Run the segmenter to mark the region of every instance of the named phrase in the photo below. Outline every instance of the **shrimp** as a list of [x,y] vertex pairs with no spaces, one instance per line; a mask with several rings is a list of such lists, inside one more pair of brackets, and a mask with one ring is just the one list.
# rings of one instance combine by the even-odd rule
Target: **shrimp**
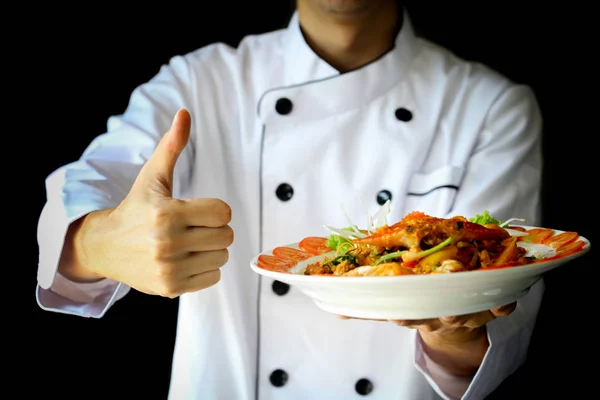
[[485,226],[470,222],[466,218],[458,216],[447,219],[430,216],[420,212],[416,211],[409,214],[396,224],[379,228],[373,235],[352,240],[356,244],[378,246],[388,249],[393,248],[405,248],[411,251],[421,251],[424,244],[428,247],[432,247],[451,237],[453,242],[482,240],[500,240],[510,237],[509,233],[502,228],[492,225]]

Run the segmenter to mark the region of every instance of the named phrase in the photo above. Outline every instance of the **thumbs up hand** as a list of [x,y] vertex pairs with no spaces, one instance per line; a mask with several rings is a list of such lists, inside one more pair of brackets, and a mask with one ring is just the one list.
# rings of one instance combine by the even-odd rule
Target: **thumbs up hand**
[[180,110],[176,115],[169,131],[165,134],[152,155],[143,167],[124,201],[114,209],[90,213],[76,225],[71,237],[71,271],[76,271],[74,263],[87,270],[87,276],[105,277],[122,282],[142,292],[173,298],[185,293],[197,291],[212,286],[220,280],[220,269],[228,260],[228,248],[233,242],[233,230],[228,225],[231,219],[231,208],[222,200],[202,198],[181,200],[172,197],[174,167],[190,136],[191,118],[187,110]]

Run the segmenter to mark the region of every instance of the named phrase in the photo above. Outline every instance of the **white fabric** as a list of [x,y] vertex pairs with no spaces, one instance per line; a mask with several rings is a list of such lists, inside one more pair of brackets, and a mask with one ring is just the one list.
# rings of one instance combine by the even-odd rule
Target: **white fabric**
[[[219,197],[232,206],[236,238],[218,286],[181,296],[170,399],[211,399],[277,399],[346,400],[363,398],[353,389],[358,378],[369,378],[375,389],[366,398],[407,400],[448,399],[466,390],[464,399],[482,400],[523,362],[544,287],[542,281],[521,301],[515,314],[492,322],[488,327],[491,346],[479,371],[471,383],[450,379],[426,359],[415,331],[380,322],[338,319],[319,309],[294,287],[284,297],[274,294],[270,279],[261,279],[249,269],[249,260],[262,250],[324,232],[322,226],[347,226],[340,204],[361,225],[365,206],[370,215],[379,208],[375,198],[383,188],[392,192],[392,222],[416,209],[437,216],[463,215],[469,217],[486,210],[500,219],[525,218],[530,225],[539,224],[541,159],[540,135],[541,123],[537,102],[530,89],[513,83],[484,66],[459,59],[445,49],[415,37],[407,17],[392,52],[355,71],[341,74],[315,55],[303,39],[296,15],[288,29],[245,38],[236,50],[218,43],[172,59],[152,80],[136,89],[124,114],[110,118],[106,133],[95,139],[79,160],[55,172],[47,181],[47,204],[40,217],[38,236],[40,245],[38,303],[47,310],[99,318],[130,289],[124,285],[108,281],[86,285],[69,282],[56,273],[65,233],[71,222],[91,211],[115,206],[123,199],[144,162],[149,157],[179,108],[185,107],[193,114],[192,139],[176,166],[175,194],[180,197]],[[285,387],[273,387],[268,375],[279,367],[290,375]],[[284,203],[276,197],[275,190],[284,181],[294,188],[293,198]],[[289,115],[278,115],[274,105],[282,96],[290,99],[294,107]],[[397,120],[395,110],[403,107],[414,116],[409,122]]]

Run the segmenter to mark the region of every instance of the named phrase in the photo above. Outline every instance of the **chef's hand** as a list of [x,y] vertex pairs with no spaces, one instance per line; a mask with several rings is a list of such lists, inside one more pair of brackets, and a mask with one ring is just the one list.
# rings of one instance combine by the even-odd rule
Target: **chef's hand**
[[428,334],[448,337],[457,333],[463,332],[483,327],[486,324],[499,317],[510,315],[516,308],[517,303],[515,302],[501,307],[495,308],[481,312],[464,315],[443,317],[431,319],[411,320],[389,320],[398,325],[419,330],[420,332]]
[[[410,320],[412,319],[398,320],[380,320],[392,322],[398,325],[418,330],[425,333],[440,336],[449,336],[459,332],[463,332],[483,327],[486,324],[499,317],[510,315],[516,308],[517,303],[514,302],[504,306],[476,313],[456,316],[441,317],[441,318]],[[353,319],[352,317],[337,315],[341,319]]]
[[129,193],[120,205],[112,209],[92,212],[71,225],[59,271],[68,278],[77,281],[89,281],[107,278],[124,283],[142,292],[173,298],[187,292],[193,292],[212,286],[220,280],[220,269],[228,260],[228,248],[233,242],[233,230],[228,225],[231,218],[230,206],[218,199],[202,198],[184,200],[172,198],[173,174],[175,165],[190,136],[191,116],[186,110],[180,110],[175,116],[170,129],[163,137],[152,155],[141,170]]
[[[473,376],[481,364],[489,346],[487,335],[486,324],[497,318],[510,315],[516,309],[517,303],[515,302],[504,306],[472,314],[429,319],[409,320],[387,320],[401,326],[418,330],[425,346],[425,350],[431,359],[443,367],[450,373],[456,376],[467,377]],[[350,317],[338,316],[343,319],[350,319]]]

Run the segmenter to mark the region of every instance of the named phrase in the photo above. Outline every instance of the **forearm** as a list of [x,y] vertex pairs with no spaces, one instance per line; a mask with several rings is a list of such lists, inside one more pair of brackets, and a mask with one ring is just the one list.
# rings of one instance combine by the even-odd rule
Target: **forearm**
[[[45,207],[40,220],[40,256],[38,276],[38,286],[36,292],[36,300],[42,309],[57,312],[95,318],[101,318],[114,303],[125,296],[130,288],[111,279],[103,279],[84,265],[88,262],[78,262],[82,258],[76,244],[81,239],[89,240],[81,234],[81,226],[84,216],[72,221],[65,213],[60,203],[55,208],[51,205]],[[90,238],[95,242],[105,236],[100,234],[98,238]],[[92,242],[92,247],[98,246]],[[99,257],[89,257],[94,260]]]
[[479,368],[485,356],[489,346],[486,329],[485,326],[478,328],[461,328],[456,332],[448,334],[443,334],[432,332],[419,331],[422,340],[424,345],[424,350],[432,361],[442,367],[450,374],[461,378],[468,377],[473,377]]
[[99,220],[111,211],[109,210],[101,210],[92,212],[71,223],[67,232],[58,268],[58,272],[66,278],[74,282],[83,283],[93,283],[101,280],[105,277],[89,268],[89,264],[85,263],[86,246],[94,236],[101,235]]

